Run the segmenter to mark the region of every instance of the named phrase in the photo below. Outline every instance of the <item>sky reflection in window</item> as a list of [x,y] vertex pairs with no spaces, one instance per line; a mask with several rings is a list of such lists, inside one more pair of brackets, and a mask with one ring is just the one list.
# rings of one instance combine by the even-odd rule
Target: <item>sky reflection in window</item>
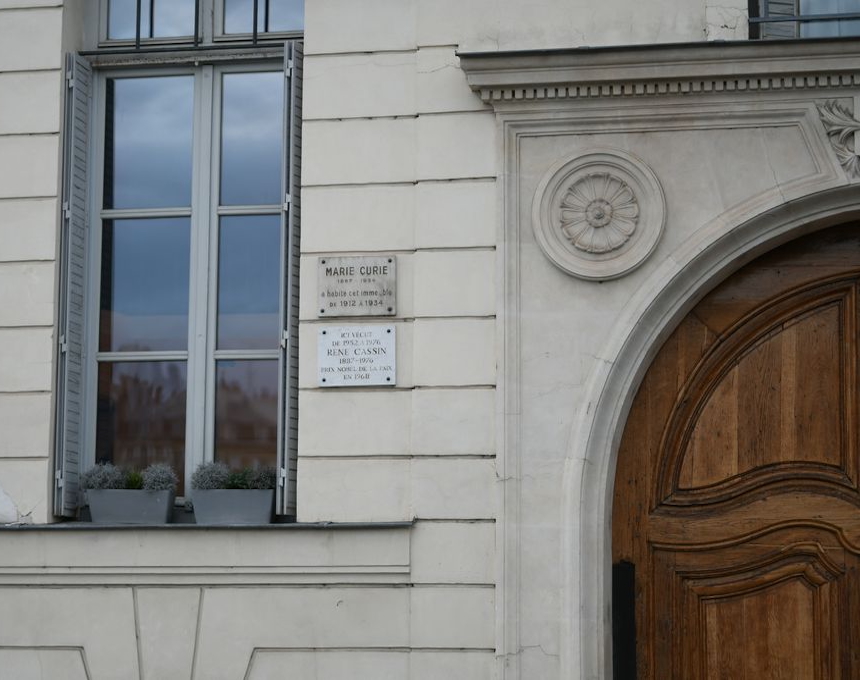
[[[194,0],[141,0],[141,38],[167,38],[193,35],[195,22],[194,12],[195,6]],[[110,0],[108,8],[108,39],[134,39],[136,35],[136,0]],[[152,10],[153,21],[150,25],[150,10]]]
[[[266,12],[268,6],[268,32],[301,31],[304,25],[304,0],[258,0],[258,12],[257,29],[258,33],[266,33]],[[228,34],[247,34],[252,33],[253,21],[253,0],[225,0],[224,7],[224,31]]]
[[[860,35],[860,20],[804,22],[800,23],[800,35],[805,38],[851,36]],[[860,0],[800,0],[800,11],[801,15],[814,14],[860,13]]]
[[187,349],[189,293],[190,226],[188,218],[136,219],[105,221],[102,232],[102,265],[100,331],[99,351],[130,351],[183,350]]
[[282,72],[224,74],[223,81],[221,171],[221,205],[279,205],[281,201],[282,128],[284,76]]
[[190,206],[192,177],[193,76],[171,76],[167,77],[108,79],[107,84],[104,198],[104,208],[145,208]]
[[280,237],[280,217],[276,215],[221,217],[219,247],[217,349],[275,349],[278,345]]

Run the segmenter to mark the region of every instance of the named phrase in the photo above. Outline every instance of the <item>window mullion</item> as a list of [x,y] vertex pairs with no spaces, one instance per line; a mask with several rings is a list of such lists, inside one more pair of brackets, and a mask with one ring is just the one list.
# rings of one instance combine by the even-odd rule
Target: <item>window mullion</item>
[[190,217],[192,213],[191,208],[150,208],[146,209],[102,209],[100,212],[102,220],[141,219],[149,219],[167,217]]
[[206,458],[207,442],[206,414],[207,414],[209,363],[208,313],[210,308],[210,252],[212,245],[212,169],[213,99],[213,66],[203,66],[196,76],[195,89],[193,187],[192,192],[191,245],[189,318],[188,399],[186,429],[186,488],[195,467]]
[[214,358],[217,360],[221,359],[240,360],[258,360],[277,359],[280,353],[277,349],[257,349],[225,350],[223,349],[214,351]]
[[188,357],[188,352],[182,351],[149,351],[135,352],[124,351],[108,352],[96,352],[96,358],[98,362],[120,362],[143,361],[186,361]]
[[217,209],[218,215],[222,216],[237,215],[241,216],[248,215],[278,215],[283,211],[283,206],[279,205],[262,205],[258,206],[219,206]]
[[93,94],[92,109],[95,113],[94,120],[91,130],[98,131],[91,135],[89,157],[94,160],[89,203],[89,226],[88,261],[90,265],[87,275],[87,302],[86,320],[88,341],[85,356],[86,366],[84,384],[86,397],[85,406],[85,428],[83,439],[86,468],[95,462],[97,408],[98,368],[99,307],[101,283],[102,220],[100,214],[103,203],[105,139],[104,134],[107,116],[105,109],[107,77],[101,73],[96,80]]
[[207,307],[208,313],[207,331],[210,345],[206,357],[206,376],[208,388],[206,393],[205,416],[206,431],[205,458],[210,461],[214,459],[215,443],[215,399],[217,386],[216,369],[218,289],[219,234],[220,226],[219,208],[221,175],[221,142],[223,84],[221,68],[213,67],[211,79],[212,83],[210,162],[211,173],[209,185],[210,192],[208,207],[210,214],[210,223],[209,230],[210,240],[208,288],[209,294]]
[[217,5],[219,4],[217,0],[200,0],[198,4],[198,9],[200,18],[201,40],[203,45],[209,45],[213,43],[213,37],[215,33],[215,29],[213,26],[213,21],[217,15]]

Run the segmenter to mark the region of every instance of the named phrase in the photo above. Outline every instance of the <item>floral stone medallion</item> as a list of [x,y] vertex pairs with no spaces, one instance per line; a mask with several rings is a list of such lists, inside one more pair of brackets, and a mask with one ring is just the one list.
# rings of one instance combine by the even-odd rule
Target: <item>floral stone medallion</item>
[[627,183],[618,177],[606,172],[588,174],[569,186],[561,201],[561,227],[564,234],[577,249],[590,253],[607,253],[622,247],[635,232],[639,215],[638,202],[634,193]]
[[619,150],[599,150],[557,164],[543,177],[536,191],[533,204],[533,227],[538,243],[551,261],[563,270],[580,278],[598,280],[617,278],[638,267],[654,249],[662,233],[665,220],[665,200],[662,189],[652,170],[641,160]]

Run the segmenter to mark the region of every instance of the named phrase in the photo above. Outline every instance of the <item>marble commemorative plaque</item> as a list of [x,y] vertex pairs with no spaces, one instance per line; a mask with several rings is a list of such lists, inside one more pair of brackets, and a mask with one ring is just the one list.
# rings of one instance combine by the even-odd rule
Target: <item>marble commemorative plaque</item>
[[319,257],[318,262],[318,282],[319,300],[317,317],[364,316],[388,316],[396,314],[396,260],[394,256],[354,256],[350,257]]
[[322,387],[356,387],[385,385],[394,386],[396,382],[396,328],[392,325],[380,325],[327,326],[318,330],[318,384]]

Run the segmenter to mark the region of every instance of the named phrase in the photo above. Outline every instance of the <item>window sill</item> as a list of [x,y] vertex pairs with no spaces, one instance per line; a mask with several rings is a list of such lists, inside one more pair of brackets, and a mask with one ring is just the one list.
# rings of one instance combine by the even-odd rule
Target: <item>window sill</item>
[[179,523],[139,525],[131,524],[100,524],[83,521],[62,521],[50,524],[14,524],[0,525],[0,531],[21,532],[49,532],[118,530],[129,531],[149,530],[168,531],[204,531],[208,530],[273,531],[355,530],[399,529],[410,528],[415,524],[414,520],[406,521],[356,522],[318,522],[314,523],[282,522],[254,525],[226,524],[211,524]]
[[413,522],[297,523],[254,525],[196,525],[192,524],[108,525],[74,521],[42,525],[11,525],[0,527],[4,548],[0,553],[0,587],[11,585],[87,587],[96,585],[211,586],[286,585],[357,583],[399,585],[410,582]]

